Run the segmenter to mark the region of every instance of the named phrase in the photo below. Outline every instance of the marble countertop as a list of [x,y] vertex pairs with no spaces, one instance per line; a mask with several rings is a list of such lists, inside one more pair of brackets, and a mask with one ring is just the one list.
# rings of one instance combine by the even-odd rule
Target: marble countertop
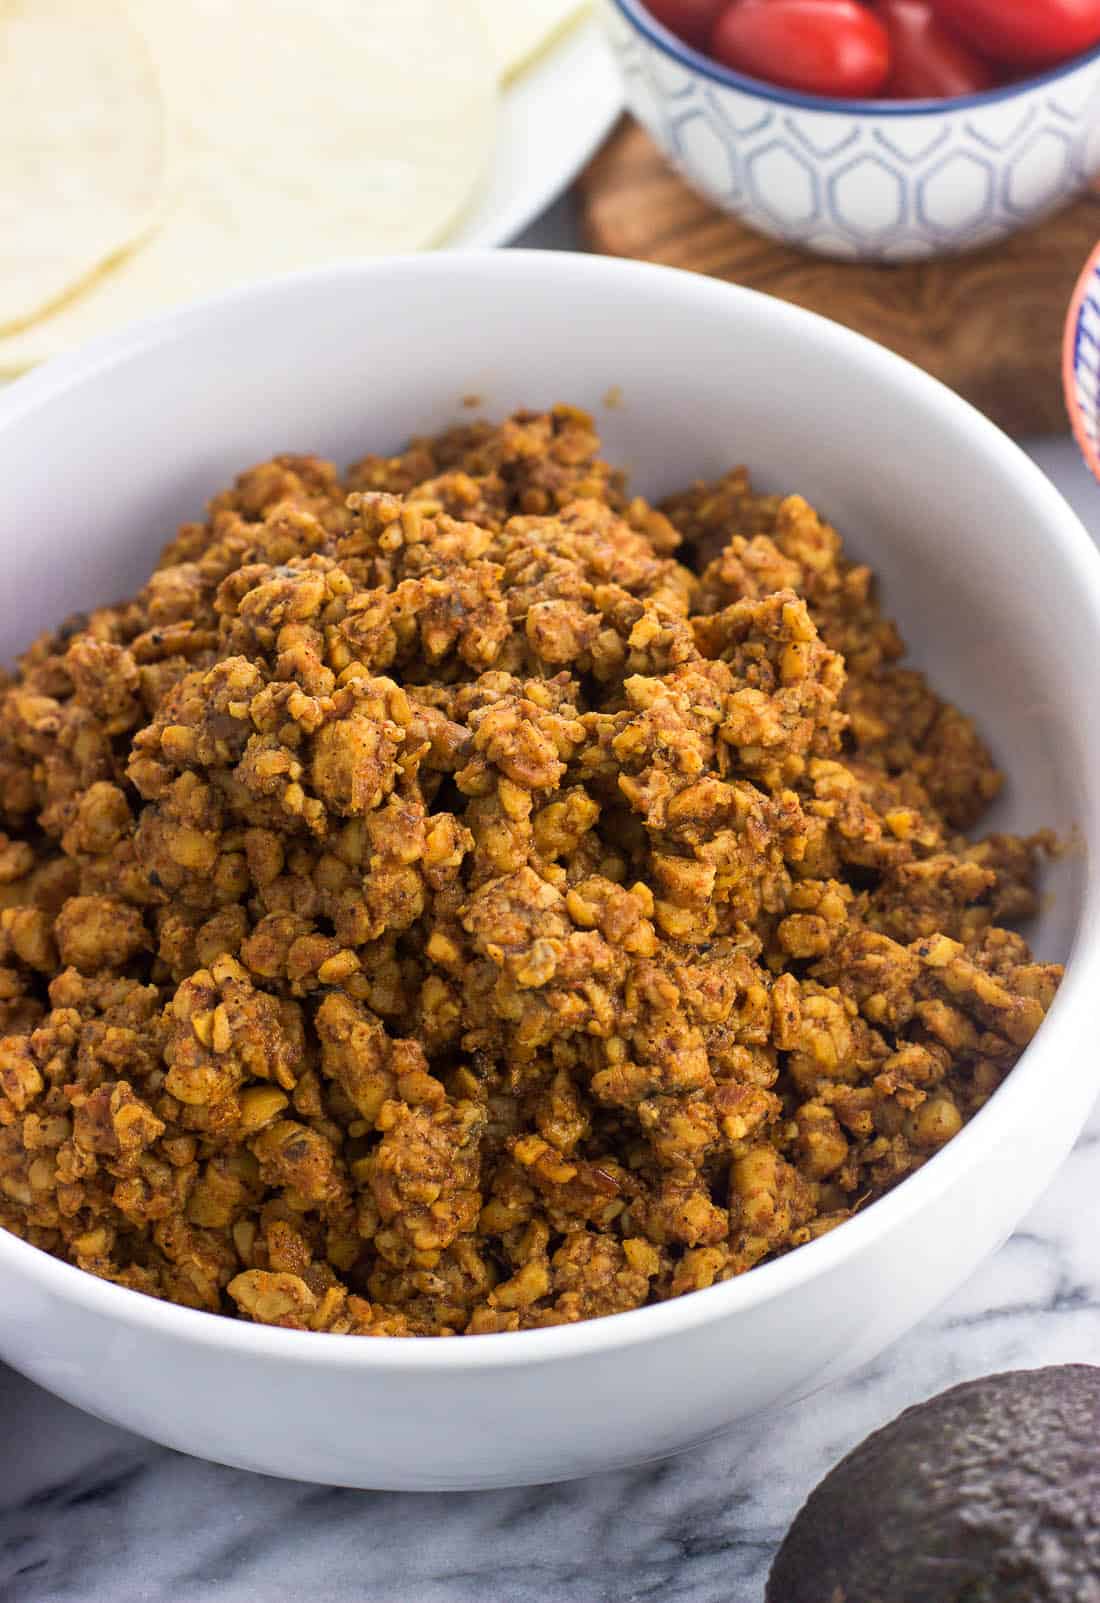
[[[1100,1267],[1095,1222],[1100,1136],[1100,1112],[1043,1200],[1008,1244],[943,1308],[862,1372],[806,1402],[736,1431],[686,1458],[566,1485],[501,1492],[435,1495],[364,1493],[272,1480],[185,1458],[82,1414],[0,1366],[0,1603],[374,1603],[759,1603],[774,1548],[807,1492],[842,1453],[906,1406],[954,1382],[1004,1368],[1100,1359]],[[1068,439],[1030,443],[1028,448],[1100,539],[1100,496]],[[564,204],[528,233],[523,243],[567,247],[577,236]]]

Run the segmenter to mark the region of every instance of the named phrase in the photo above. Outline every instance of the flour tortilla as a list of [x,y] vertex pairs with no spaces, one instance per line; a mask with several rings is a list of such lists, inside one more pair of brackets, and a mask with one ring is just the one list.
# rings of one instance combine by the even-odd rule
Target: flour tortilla
[[215,0],[132,0],[131,12],[146,38],[162,77],[171,130],[168,203],[163,223],[143,246],[102,274],[80,294],[32,326],[0,341],[0,372],[10,374],[136,318],[252,278],[352,257],[423,248],[438,240],[468,204],[492,152],[496,107],[495,67],[471,0]]
[[527,66],[588,8],[591,0],[477,0],[497,63],[499,78],[505,82],[516,76]]
[[66,295],[145,233],[155,220],[164,178],[164,111],[154,64],[139,33],[117,0],[6,0],[0,7],[0,332],[28,322]]

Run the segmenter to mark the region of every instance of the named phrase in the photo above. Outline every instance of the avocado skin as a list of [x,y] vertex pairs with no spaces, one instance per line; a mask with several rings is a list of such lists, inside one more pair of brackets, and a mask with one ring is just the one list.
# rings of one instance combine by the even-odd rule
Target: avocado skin
[[962,1384],[908,1410],[860,1444],[824,1478],[797,1515],[771,1569],[764,1603],[1100,1603],[1100,1367],[1071,1365],[1005,1373]]

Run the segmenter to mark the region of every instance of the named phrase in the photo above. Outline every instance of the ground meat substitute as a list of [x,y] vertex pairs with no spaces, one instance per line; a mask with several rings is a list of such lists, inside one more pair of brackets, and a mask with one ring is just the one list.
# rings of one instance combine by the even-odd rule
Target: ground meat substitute
[[188,1306],[311,1331],[411,1336],[516,1331],[609,1314],[713,1285],[831,1229],[932,1156],[996,1089],[1038,1027],[1060,977],[1007,928],[1035,912],[1036,842],[967,836],[1001,783],[972,723],[900,662],[903,643],[875,601],[871,576],[803,499],[755,496],[743,470],[650,508],[602,461],[590,418],[565,408],[469,426],[338,472],[315,457],[282,456],[249,470],[178,535],[136,599],[77,618],[34,644],[0,696],[0,1224],[104,1279]]

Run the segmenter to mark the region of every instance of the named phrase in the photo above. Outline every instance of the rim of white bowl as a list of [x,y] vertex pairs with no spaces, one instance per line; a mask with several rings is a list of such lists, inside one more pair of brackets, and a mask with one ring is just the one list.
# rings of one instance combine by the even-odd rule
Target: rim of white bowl
[[978,93],[941,99],[890,100],[886,99],[844,99],[814,95],[776,85],[724,66],[686,43],[657,20],[641,0],[609,0],[630,25],[649,42],[682,65],[719,84],[741,90],[762,99],[807,110],[862,116],[890,117],[921,116],[969,109],[998,103],[1053,83],[1100,58],[1100,43],[1062,63],[1027,78]]
[[[1012,1128],[1017,1108],[1043,1095],[1048,1064],[1079,1058],[1078,1015],[1092,1015],[1092,968],[1100,963],[1100,857],[1087,861],[1082,906],[1064,981],[1038,1034],[995,1095],[947,1146],[885,1196],[832,1232],[730,1281],[643,1308],[542,1330],[454,1337],[367,1337],[284,1330],[180,1306],[116,1285],[63,1262],[0,1228],[0,1263],[73,1305],[127,1327],[241,1355],[259,1355],[297,1364],[375,1369],[443,1371],[556,1362],[672,1337],[806,1285],[853,1257],[942,1195],[978,1152],[998,1145],[1002,1128]],[[1016,490],[1069,564],[1082,594],[1090,597],[1100,639],[1100,554],[1064,498],[1023,451],[975,408],[913,364],[836,322],[752,290],[683,270],[633,260],[541,250],[473,250],[378,258],[265,278],[105,335],[17,380],[0,394],[0,457],[6,425],[141,354],[184,341],[210,319],[240,306],[281,301],[284,313],[350,281],[368,287],[372,277],[413,275],[443,282],[523,277],[581,291],[584,284],[633,282],[651,288],[655,299],[682,297],[702,312],[710,304],[719,316],[732,299],[750,303],[755,313],[827,347],[869,381],[899,385],[971,437],[973,450]]]

